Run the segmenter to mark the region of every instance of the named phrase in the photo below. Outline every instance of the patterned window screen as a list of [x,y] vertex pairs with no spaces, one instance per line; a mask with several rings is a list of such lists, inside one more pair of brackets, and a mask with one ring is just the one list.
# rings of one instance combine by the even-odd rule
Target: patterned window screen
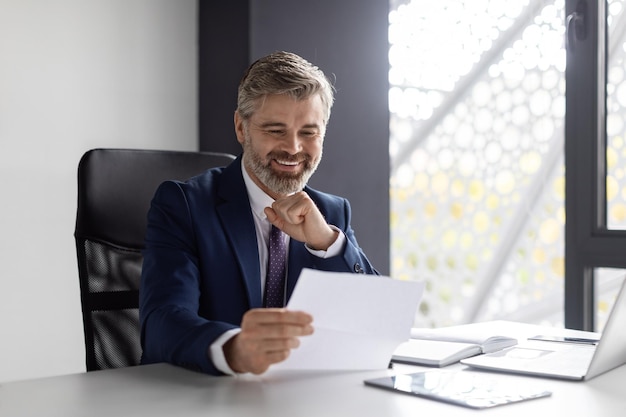
[[[566,66],[564,0],[507,0],[417,0],[407,1],[391,0],[389,20],[390,102],[391,210],[391,273],[394,278],[425,281],[426,291],[415,321],[416,326],[434,327],[484,320],[503,319],[553,325],[563,325],[565,191],[564,164],[565,70]],[[614,224],[626,225],[626,146],[624,139],[626,96],[623,35],[620,54],[613,54],[608,89],[616,91],[610,103],[609,140],[608,216]],[[609,9],[615,20],[621,16],[625,0],[613,0]],[[616,271],[601,270],[611,275]]]

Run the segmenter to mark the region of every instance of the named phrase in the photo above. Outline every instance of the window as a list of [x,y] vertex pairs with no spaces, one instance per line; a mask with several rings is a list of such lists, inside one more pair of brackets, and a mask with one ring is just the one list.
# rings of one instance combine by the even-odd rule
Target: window
[[[564,312],[566,217],[565,136],[566,114],[566,5],[564,0],[488,1],[443,0],[435,2],[425,0],[391,1],[389,34],[391,138],[391,274],[396,278],[423,280],[427,287],[415,324],[419,326],[441,326],[481,320],[504,319],[563,326],[567,322]],[[624,138],[624,86],[623,51],[606,89],[618,91],[608,103],[616,102],[608,125],[615,138],[607,148],[607,217],[626,223],[626,172],[618,159],[626,157]],[[583,268],[588,275],[610,271],[602,268],[617,265],[595,263]],[[624,14],[620,11],[624,0],[611,1],[613,21]]]

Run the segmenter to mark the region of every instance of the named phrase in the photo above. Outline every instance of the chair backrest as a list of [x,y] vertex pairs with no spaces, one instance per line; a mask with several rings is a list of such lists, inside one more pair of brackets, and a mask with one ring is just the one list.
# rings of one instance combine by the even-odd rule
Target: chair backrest
[[183,180],[200,173],[210,168],[228,165],[236,157],[225,153],[167,151],[123,149],[94,149],[85,153],[81,159],[78,168],[78,201],[75,231],[86,353],[86,367],[88,371],[137,365],[140,361],[141,351],[139,335],[138,300],[147,212],[156,189],[161,182],[172,179]]

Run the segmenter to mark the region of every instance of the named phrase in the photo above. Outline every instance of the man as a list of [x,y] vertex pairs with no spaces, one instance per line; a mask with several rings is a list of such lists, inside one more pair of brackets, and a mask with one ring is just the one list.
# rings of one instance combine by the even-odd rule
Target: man
[[[324,137],[333,102],[333,88],[319,69],[295,54],[278,51],[251,64],[240,84],[234,121],[237,138],[243,149],[242,155],[225,168],[212,169],[185,182],[166,181],[156,191],[148,217],[140,295],[140,314],[143,363],[167,362],[217,375],[251,372],[258,374],[288,357],[290,350],[299,346],[299,337],[312,334],[312,318],[308,313],[283,309],[303,268],[377,274],[359,247],[350,224],[351,210],[347,200],[311,189],[306,184],[321,160]],[[281,265],[285,257],[269,253],[269,240],[287,246],[286,265]],[[278,272],[268,271],[268,265],[279,268]]]

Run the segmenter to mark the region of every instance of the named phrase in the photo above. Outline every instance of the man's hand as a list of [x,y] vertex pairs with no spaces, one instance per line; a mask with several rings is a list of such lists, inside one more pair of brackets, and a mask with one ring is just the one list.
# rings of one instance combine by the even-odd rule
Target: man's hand
[[244,315],[241,326],[241,332],[226,343],[223,348],[226,360],[233,371],[240,373],[250,372],[256,374],[260,374],[266,371],[270,365],[283,361],[288,358],[291,350],[298,347],[300,343],[299,337],[313,334],[312,318],[309,314],[299,311],[292,311],[276,308],[251,309]]
[[337,239],[338,232],[334,230],[329,226],[317,207],[306,192],[301,191],[292,195],[276,200],[271,207],[265,207],[265,213],[270,223],[277,227],[292,238],[305,243],[314,250],[327,250],[330,245]]

